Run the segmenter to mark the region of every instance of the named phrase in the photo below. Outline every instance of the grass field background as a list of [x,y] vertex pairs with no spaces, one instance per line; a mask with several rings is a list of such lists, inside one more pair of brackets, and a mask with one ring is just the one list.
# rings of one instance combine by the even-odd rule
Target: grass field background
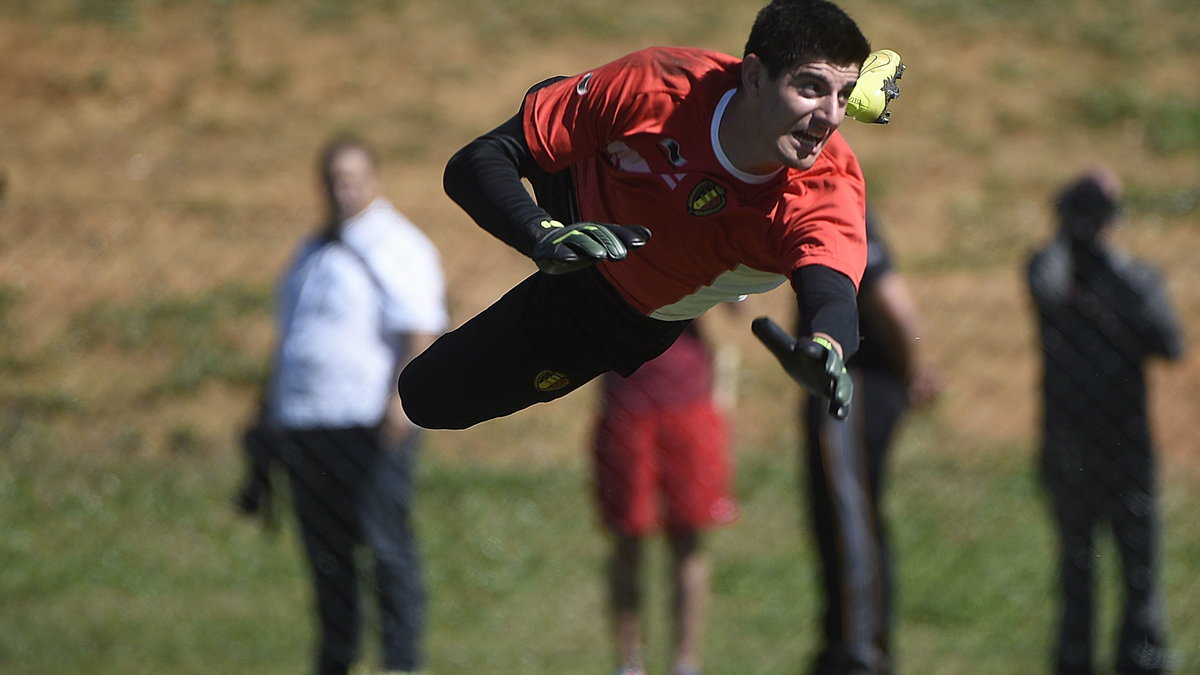
[[[0,673],[301,672],[307,667],[311,632],[305,574],[290,526],[271,539],[233,516],[228,503],[238,474],[237,431],[251,413],[271,345],[271,286],[296,242],[320,217],[312,162],[318,145],[334,131],[357,131],[380,146],[388,195],[438,243],[447,264],[453,320],[461,323],[528,272],[528,263],[478,230],[441,192],[441,168],[453,150],[515,111],[520,91],[548,75],[575,72],[648,44],[689,44],[737,54],[759,3],[605,0],[552,2],[260,0],[0,0],[0,470]],[[886,3],[846,1],[876,46],[896,48],[910,65],[890,126],[848,126],[897,256],[923,306],[929,352],[951,384],[937,408],[913,418],[898,443],[887,496],[899,561],[898,657],[905,673],[1024,673],[1044,671],[1053,620],[1052,537],[1033,475],[1036,351],[1020,274],[1023,259],[1050,231],[1049,201],[1059,185],[1096,161],[1113,165],[1129,190],[1130,224],[1117,234],[1120,245],[1162,267],[1192,343],[1199,332],[1200,81],[1194,76],[1200,12],[1190,0],[1031,2],[912,0]],[[599,581],[605,541],[594,523],[583,450],[595,393],[586,389],[568,399],[462,432],[429,434],[421,466],[419,519],[431,587],[430,661],[434,673],[595,673],[611,666]],[[761,312],[787,317],[785,295],[753,298],[739,316],[714,316],[713,333],[740,358],[735,436],[741,520],[713,537],[715,604],[708,644],[709,673],[796,673],[809,654],[816,630],[813,562],[798,509],[794,391],[748,334],[747,322]],[[1200,672],[1199,438],[1190,422],[1200,404],[1200,358],[1194,350],[1181,363],[1153,368],[1155,428],[1161,445],[1168,609],[1181,672]],[[1114,558],[1108,545],[1102,552],[1105,645],[1113,632]],[[661,574],[655,574],[653,650],[662,655],[666,644]]]

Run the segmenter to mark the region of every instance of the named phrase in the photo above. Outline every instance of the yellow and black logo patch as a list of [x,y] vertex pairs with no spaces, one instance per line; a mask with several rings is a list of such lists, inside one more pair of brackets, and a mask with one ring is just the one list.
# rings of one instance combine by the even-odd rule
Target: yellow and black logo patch
[[570,384],[569,379],[563,374],[555,371],[547,370],[542,370],[537,375],[534,382],[535,388],[544,392],[552,392],[564,388]]
[[726,196],[727,188],[708,178],[699,182],[690,193],[688,200],[688,212],[694,216],[707,216],[715,214],[725,207],[727,200]]

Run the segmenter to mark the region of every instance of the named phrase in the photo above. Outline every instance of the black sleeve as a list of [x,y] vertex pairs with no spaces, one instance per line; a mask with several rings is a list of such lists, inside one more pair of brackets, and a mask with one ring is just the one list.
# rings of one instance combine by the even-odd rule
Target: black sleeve
[[[484,229],[524,254],[529,255],[538,234],[543,231],[537,224],[546,219],[575,220],[573,199],[564,185],[569,183],[569,173],[548,174],[537,163],[525,139],[521,112],[519,112],[494,130],[476,139],[452,156],[445,169],[443,180],[445,192]],[[564,77],[555,76],[537,83],[527,91],[525,96]],[[521,181],[523,177],[529,179],[538,199],[532,199]]]
[[792,284],[796,294],[799,311],[798,337],[803,337],[819,332],[828,334],[842,346],[844,359],[848,359],[858,350],[859,340],[857,294],[853,281],[842,273],[821,265],[808,265],[798,269],[793,275]]
[[535,224],[550,218],[549,214],[535,202],[521,181],[522,176],[539,170],[524,137],[520,113],[487,134],[478,138],[457,152],[448,162],[443,177],[444,188],[448,196],[467,212],[479,226],[528,256],[535,242]]

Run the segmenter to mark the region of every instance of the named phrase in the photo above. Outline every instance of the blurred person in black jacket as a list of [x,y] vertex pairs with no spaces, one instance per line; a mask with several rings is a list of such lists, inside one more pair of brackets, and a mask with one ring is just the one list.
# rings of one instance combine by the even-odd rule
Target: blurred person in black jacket
[[1121,214],[1119,181],[1110,170],[1100,167],[1076,179],[1059,192],[1055,204],[1059,225],[1053,240],[1034,253],[1027,267],[1029,287],[1036,311],[1043,362],[1042,382],[1043,406],[1041,468],[1060,542],[1059,567],[1062,611],[1055,659],[1058,673],[1092,673],[1095,537],[1099,525],[1111,527],[1120,560],[1125,597],[1115,659],[1118,673],[1155,673],[1167,670],[1165,613],[1158,583],[1160,525],[1157,512],[1153,449],[1147,411],[1146,364],[1150,357],[1178,358],[1184,350],[1180,333],[1161,278],[1151,266],[1129,258],[1113,248],[1107,237]]
[[821,401],[809,395],[804,412],[804,447],[812,534],[820,554],[823,615],[821,643],[812,668],[813,675],[878,675],[895,672],[890,644],[892,583],[885,520],[879,501],[890,445],[907,410],[930,403],[943,389],[942,375],[927,362],[920,347],[920,322],[915,299],[895,265],[875,213],[868,208],[866,219],[868,258],[858,297],[861,337],[859,351],[845,363],[854,383],[856,402],[845,421],[828,416]]

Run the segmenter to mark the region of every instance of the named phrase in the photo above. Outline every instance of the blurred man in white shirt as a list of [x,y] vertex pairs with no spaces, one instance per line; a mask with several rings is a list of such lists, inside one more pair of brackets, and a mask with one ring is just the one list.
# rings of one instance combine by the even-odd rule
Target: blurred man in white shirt
[[401,368],[447,328],[443,276],[438,252],[429,240],[382,196],[377,164],[371,149],[359,140],[345,139],[332,142],[321,156],[320,169],[330,214],[322,227],[302,244],[279,288],[278,343],[268,397],[267,419],[287,437],[286,465],[314,581],[320,630],[317,673],[347,673],[357,656],[362,614],[354,563],[354,548],[362,542],[373,554],[382,628],[384,669],[410,673],[420,668],[425,595],[410,516],[414,457],[420,436],[401,408],[394,384]]

